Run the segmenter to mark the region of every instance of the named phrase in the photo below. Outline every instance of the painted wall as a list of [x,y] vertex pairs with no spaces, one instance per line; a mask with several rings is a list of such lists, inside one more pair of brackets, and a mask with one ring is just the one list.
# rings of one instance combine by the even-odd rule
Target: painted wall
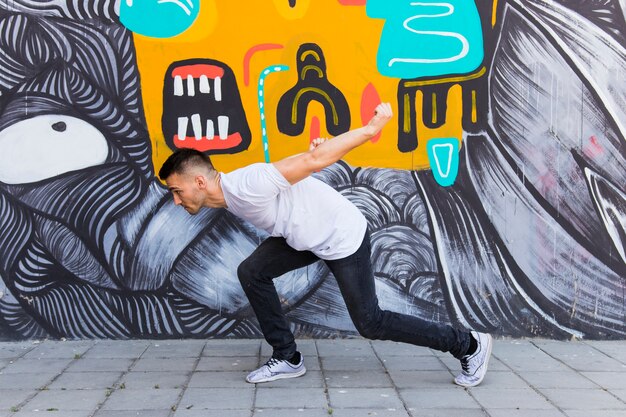
[[[235,276],[236,267],[266,235],[222,210],[206,210],[192,217],[175,205],[154,172],[176,147],[193,147],[210,154],[217,168],[226,172],[254,162],[273,161],[306,149],[311,138],[333,136],[364,123],[379,100],[392,101],[397,123],[332,167],[315,174],[352,200],[366,214],[372,234],[373,261],[381,307],[503,335],[552,337],[619,338],[626,337],[626,43],[625,2],[617,0],[423,0],[418,2],[371,0],[160,1],[0,0],[0,338],[259,337],[259,327]],[[325,337],[355,333],[333,277],[321,262],[276,280],[286,312],[297,334]]]

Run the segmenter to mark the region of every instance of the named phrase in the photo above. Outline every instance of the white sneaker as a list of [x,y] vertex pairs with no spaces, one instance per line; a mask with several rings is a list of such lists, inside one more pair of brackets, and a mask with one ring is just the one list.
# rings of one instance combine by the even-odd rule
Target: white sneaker
[[454,380],[455,383],[461,386],[468,387],[476,386],[481,383],[487,371],[488,364],[492,349],[493,342],[491,335],[472,331],[471,333],[477,342],[477,350],[471,355],[466,355],[461,359],[462,371]]
[[272,381],[280,379],[300,377],[306,373],[306,369],[304,365],[304,361],[302,355],[300,361],[297,365],[295,365],[286,360],[282,360],[271,358],[262,366],[249,374],[246,378],[246,381],[250,383],[259,383]]

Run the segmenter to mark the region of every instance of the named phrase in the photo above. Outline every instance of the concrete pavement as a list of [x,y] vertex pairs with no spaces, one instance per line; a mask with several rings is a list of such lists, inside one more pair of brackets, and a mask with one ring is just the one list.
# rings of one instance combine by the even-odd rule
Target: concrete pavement
[[496,340],[488,374],[482,386],[466,389],[453,385],[452,378],[460,369],[459,362],[447,354],[403,344],[358,339],[338,340],[299,340],[308,371],[304,377],[256,385],[246,384],[245,374],[265,361],[271,352],[262,340],[208,340],[54,341],[0,342],[0,417],[52,416],[75,417],[295,417],[410,417],[424,416],[469,417],[622,417],[626,416],[626,341],[566,342],[543,340]]

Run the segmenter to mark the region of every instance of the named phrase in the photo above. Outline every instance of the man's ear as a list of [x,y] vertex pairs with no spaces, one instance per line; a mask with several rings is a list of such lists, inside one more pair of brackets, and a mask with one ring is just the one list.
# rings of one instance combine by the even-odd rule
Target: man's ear
[[207,178],[206,177],[201,175],[197,175],[196,177],[195,175],[195,182],[199,189],[206,189],[208,184]]

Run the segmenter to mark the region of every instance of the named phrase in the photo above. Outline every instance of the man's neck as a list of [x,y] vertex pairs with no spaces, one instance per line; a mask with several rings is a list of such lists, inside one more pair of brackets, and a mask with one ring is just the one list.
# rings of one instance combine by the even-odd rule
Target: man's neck
[[217,173],[215,177],[211,182],[210,187],[208,187],[203,206],[207,207],[216,208],[227,208],[227,205],[225,201],[224,196],[221,185],[221,174]]

